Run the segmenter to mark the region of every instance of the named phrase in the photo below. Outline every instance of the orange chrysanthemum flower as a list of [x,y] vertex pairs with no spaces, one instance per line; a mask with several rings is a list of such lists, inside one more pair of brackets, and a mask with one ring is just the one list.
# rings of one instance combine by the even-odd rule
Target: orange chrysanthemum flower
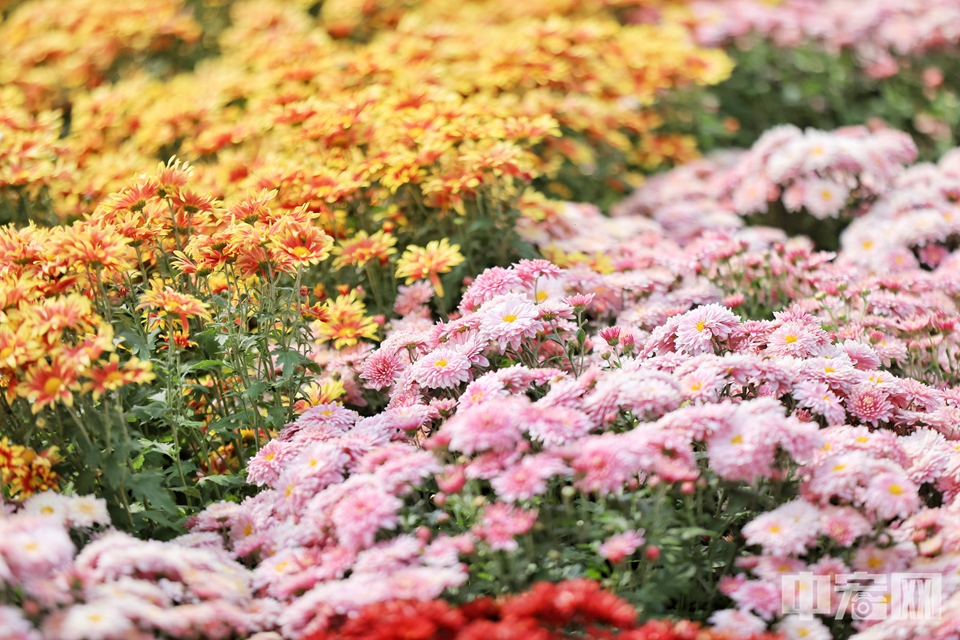
[[78,379],[79,375],[76,367],[65,359],[60,357],[54,357],[50,363],[41,360],[27,372],[23,382],[17,386],[18,394],[32,401],[32,413],[38,413],[41,409],[61,401],[68,406],[73,406],[73,391],[79,389]]
[[398,263],[396,278],[406,278],[406,284],[411,284],[414,280],[429,279],[439,297],[443,297],[444,291],[438,275],[449,272],[454,266],[461,264],[464,260],[464,256],[459,251],[460,245],[450,245],[447,238],[437,241],[430,241],[425,248],[413,245],[408,246]]
[[338,349],[356,344],[360,338],[375,340],[378,326],[371,318],[365,316],[366,308],[362,301],[356,299],[356,292],[351,292],[348,296],[341,295],[334,301],[327,303],[328,317],[326,321],[315,321],[314,326],[318,343],[334,340],[334,347]]
[[333,251],[334,255],[338,256],[333,263],[334,267],[338,269],[350,265],[354,265],[361,270],[368,262],[375,259],[379,261],[381,265],[385,265],[389,260],[389,256],[396,253],[394,246],[397,242],[396,237],[381,230],[370,236],[364,231],[360,231],[353,237],[340,243]]
[[318,227],[286,217],[271,227],[269,238],[269,246],[280,268],[299,267],[315,264],[328,258],[334,240]]
[[189,335],[189,327],[188,318],[195,317],[207,320],[211,319],[207,304],[190,295],[178,292],[168,286],[164,286],[161,282],[154,280],[151,284],[152,290],[143,294],[138,309],[158,309],[161,314],[168,316],[174,316],[178,317],[184,333]]
[[149,362],[143,362],[134,356],[121,366],[118,354],[112,354],[108,362],[92,368],[83,374],[90,380],[84,384],[84,391],[92,392],[94,399],[98,399],[104,392],[113,391],[127,384],[139,384],[151,381],[155,378]]

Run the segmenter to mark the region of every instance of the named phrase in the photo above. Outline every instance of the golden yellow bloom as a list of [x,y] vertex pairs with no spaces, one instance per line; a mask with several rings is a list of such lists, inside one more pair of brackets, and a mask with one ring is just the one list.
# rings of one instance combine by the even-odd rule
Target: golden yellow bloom
[[449,272],[453,267],[462,263],[465,258],[460,252],[458,244],[450,245],[447,238],[441,240],[429,242],[425,248],[412,245],[408,246],[398,262],[396,278],[406,278],[406,284],[410,284],[416,280],[429,279],[439,297],[443,297],[444,291],[438,275]]

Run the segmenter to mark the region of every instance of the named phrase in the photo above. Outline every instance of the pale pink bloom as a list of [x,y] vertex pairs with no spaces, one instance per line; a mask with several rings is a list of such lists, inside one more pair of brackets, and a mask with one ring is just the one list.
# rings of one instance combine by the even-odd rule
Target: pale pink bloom
[[480,309],[481,319],[480,332],[482,339],[496,341],[502,353],[509,347],[517,349],[524,338],[533,338],[542,329],[542,324],[538,319],[539,313],[536,307],[517,295],[509,295],[491,301]]
[[867,344],[853,340],[847,339],[840,345],[843,350],[850,358],[856,368],[860,370],[868,371],[877,369],[881,363],[880,359],[875,350]]
[[274,488],[286,463],[295,456],[298,447],[292,443],[277,439],[273,439],[266,444],[261,449],[247,464],[247,481],[260,486],[268,485]]
[[714,353],[714,341],[724,341],[738,330],[740,323],[739,318],[728,309],[716,303],[701,306],[682,315],[679,320],[676,331],[676,346],[678,350],[695,355],[706,353]]
[[644,530],[640,529],[613,535],[601,544],[598,549],[598,554],[602,557],[614,563],[618,563],[635,552],[641,546],[645,543],[644,535]]
[[782,619],[776,628],[779,633],[783,634],[784,640],[832,640],[832,635],[824,623],[818,618],[814,616],[802,616],[798,614],[789,614]]
[[328,403],[309,407],[294,423],[303,428],[321,428],[344,431],[353,425],[360,416],[357,412],[347,409],[341,403]]
[[486,302],[498,296],[507,294],[521,287],[524,283],[520,275],[512,269],[505,269],[501,267],[490,267],[477,276],[464,293],[460,306],[461,311],[474,311]]
[[135,630],[135,626],[132,621],[117,608],[113,602],[95,602],[74,605],[68,609],[58,632],[58,637],[62,640],[123,640],[129,637]]
[[826,418],[828,425],[832,426],[844,424],[846,419],[846,412],[838,398],[825,382],[801,381],[794,386],[792,394],[797,402],[797,406],[809,409],[815,413]]
[[4,605],[0,605],[0,627],[5,635],[3,636],[4,640],[42,640],[43,636],[35,629],[33,624],[24,617],[21,609],[16,607]]
[[762,514],[743,527],[742,531],[748,545],[761,545],[765,553],[779,555],[801,555],[806,553],[807,548],[816,542],[818,531],[819,511],[816,507],[801,500],[794,500],[768,512]]
[[813,327],[797,322],[786,322],[769,335],[766,353],[775,356],[791,356],[799,358],[807,358],[816,355],[819,345],[819,337]]
[[390,408],[383,413],[392,427],[401,431],[410,432],[421,428],[430,419],[431,411],[429,407],[419,404]]
[[547,481],[554,476],[569,474],[570,470],[560,459],[548,454],[539,454],[530,456],[526,456],[517,464],[510,466],[491,480],[491,485],[500,499],[506,502],[514,502],[522,500],[528,500],[537,495],[541,495],[547,490]]
[[804,206],[810,214],[819,219],[825,219],[829,217],[838,217],[840,212],[844,209],[850,192],[846,187],[832,180],[813,178],[807,180],[804,190]]
[[524,510],[508,504],[498,502],[485,506],[480,523],[473,527],[474,533],[494,550],[515,551],[519,546],[514,538],[527,532],[532,528],[537,518],[537,512]]
[[471,364],[467,357],[455,349],[441,347],[422,357],[413,366],[413,379],[423,387],[430,389],[445,388],[453,388],[464,382],[469,381]]
[[413,600],[430,600],[438,597],[447,589],[459,586],[467,580],[468,574],[464,567],[418,567],[414,566],[398,570],[386,576],[376,576],[377,580],[383,581],[383,591],[386,599]]
[[917,555],[917,548],[911,541],[890,547],[882,548],[872,544],[865,544],[859,547],[853,557],[851,565],[855,571],[864,571],[876,574],[899,572],[908,568],[911,562]]
[[846,401],[847,410],[863,422],[876,426],[881,422],[887,422],[892,418],[893,406],[887,394],[876,384],[869,382],[864,382],[855,387]]
[[578,409],[544,406],[542,401],[532,405],[526,413],[528,422],[527,426],[531,438],[542,443],[546,446],[558,446],[576,441],[590,433],[595,426],[593,422],[586,414]]
[[0,554],[15,577],[20,580],[43,575],[50,570],[65,566],[75,554],[74,544],[60,522],[55,518],[25,515],[17,518],[8,524],[0,519]]
[[458,405],[461,411],[486,402],[493,401],[508,397],[510,394],[505,390],[503,382],[497,378],[489,375],[484,375],[470,383],[458,399]]
[[395,529],[398,519],[398,512],[403,504],[401,500],[371,485],[357,487],[345,495],[333,509],[331,517],[340,544],[348,548],[357,550],[370,547],[378,531],[382,529]]
[[910,460],[907,472],[912,481],[918,485],[933,482],[944,473],[955,453],[953,446],[945,439],[943,435],[932,429],[924,428],[917,430],[911,435],[898,438],[900,445]]
[[321,491],[328,486],[342,481],[344,468],[349,458],[338,445],[326,442],[315,442],[305,447],[285,468],[278,481],[278,486],[285,486],[291,483],[296,485],[298,490],[314,493]]
[[575,486],[586,492],[596,492],[601,495],[617,492],[639,473],[639,460],[636,454],[631,451],[628,445],[629,441],[619,434],[606,433],[601,435],[584,438],[572,445],[568,446],[565,456],[569,458],[576,479]]
[[766,629],[766,623],[760,618],[750,613],[734,609],[726,609],[724,610],[718,610],[711,614],[708,621],[714,630],[720,632],[724,631],[741,636],[746,636],[763,633]]
[[751,567],[751,572],[761,579],[773,583],[781,583],[783,576],[798,573],[807,570],[807,565],[802,561],[788,556],[776,555],[764,555],[759,557],[751,556],[748,559],[751,564],[755,562],[755,565]]
[[820,531],[834,540],[843,547],[848,547],[853,544],[858,537],[870,533],[873,528],[872,524],[857,510],[851,507],[844,507],[828,506],[822,509],[819,524]]
[[897,517],[907,517],[916,511],[920,506],[920,499],[918,495],[918,488],[905,475],[889,472],[885,472],[875,476],[871,479],[864,494],[863,499],[864,506],[880,520],[885,520]]
[[363,363],[359,377],[367,381],[366,386],[371,389],[380,390],[393,384],[397,379],[400,373],[405,369],[406,365],[398,354],[384,349],[379,349],[371,354]]
[[20,512],[26,515],[48,517],[54,519],[59,523],[66,523],[69,516],[68,498],[54,491],[37,492],[24,501],[22,508]]
[[522,437],[521,422],[525,407],[530,403],[524,398],[512,398],[501,402],[493,402],[476,405],[460,412],[446,422],[441,429],[449,436],[449,449],[467,454],[489,450],[500,451],[511,451]]
[[547,260],[539,259],[532,260],[526,259],[522,259],[517,264],[515,268],[516,273],[527,287],[533,286],[536,281],[540,278],[553,279],[560,278],[563,273],[562,269]]
[[770,620],[782,612],[782,599],[780,582],[772,583],[760,581],[746,580],[729,594],[741,610],[752,610],[766,620]]
[[363,573],[387,575],[413,563],[419,555],[424,546],[422,542],[412,535],[404,534],[391,540],[380,543],[358,554],[353,569],[354,573],[363,574]]
[[434,294],[434,289],[432,285],[429,281],[421,281],[408,285],[400,285],[398,288],[398,295],[394,305],[394,310],[399,316],[403,317],[417,312],[422,306],[427,304],[432,298]]
[[75,495],[67,497],[67,520],[71,527],[82,528],[87,528],[97,525],[110,525],[110,518],[105,500],[92,495],[79,496]]

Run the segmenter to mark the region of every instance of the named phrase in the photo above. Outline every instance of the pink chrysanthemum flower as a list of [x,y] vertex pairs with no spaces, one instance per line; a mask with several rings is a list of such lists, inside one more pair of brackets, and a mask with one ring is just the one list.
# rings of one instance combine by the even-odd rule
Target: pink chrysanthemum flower
[[537,512],[520,509],[514,506],[503,503],[494,503],[485,507],[481,521],[473,530],[479,538],[485,542],[494,550],[515,551],[519,546],[514,538],[527,532],[532,528],[537,518]]
[[805,183],[803,205],[810,214],[821,220],[830,217],[836,217],[844,208],[850,193],[848,188],[832,180],[820,179],[809,179]]
[[893,416],[893,406],[887,394],[876,384],[869,382],[864,382],[855,387],[846,401],[847,410],[863,422],[876,426],[881,422],[888,422]]
[[247,481],[259,486],[268,485],[274,488],[286,462],[295,455],[296,447],[289,442],[275,439],[268,442],[247,464]]
[[433,287],[429,281],[424,280],[416,282],[410,285],[400,285],[398,289],[398,295],[394,305],[394,311],[401,317],[407,316],[418,312],[421,307],[430,301],[435,293]]
[[846,413],[840,401],[825,382],[802,381],[795,385],[792,394],[796,401],[798,406],[809,409],[815,413],[825,417],[829,426],[845,424]]
[[539,313],[535,305],[529,303],[518,296],[511,295],[505,297],[498,302],[491,301],[490,305],[481,310],[481,319],[480,332],[483,339],[496,341],[502,353],[509,347],[518,349],[522,339],[535,337],[543,325],[537,320]]
[[762,619],[748,612],[733,609],[717,610],[707,619],[715,632],[729,632],[738,636],[748,636],[765,632],[767,625]]
[[569,408],[541,407],[539,403],[532,407],[528,414],[529,421],[528,426],[530,437],[548,446],[558,446],[573,442],[587,435],[596,426],[585,413],[576,409]]
[[595,298],[595,294],[590,293],[588,294],[576,294],[565,298],[561,301],[567,304],[573,309],[575,313],[581,313],[592,304]]
[[309,407],[294,423],[303,428],[320,427],[345,430],[354,425],[359,417],[357,412],[347,409],[341,403],[328,403]]
[[517,398],[503,401],[479,404],[459,413],[445,423],[442,430],[449,436],[449,449],[468,454],[489,450],[500,451],[512,451],[522,436],[520,423],[527,403]]
[[857,510],[851,507],[842,507],[828,506],[822,512],[819,524],[820,531],[834,540],[843,547],[849,547],[858,537],[868,534],[873,528],[871,523]]
[[400,499],[370,485],[356,488],[347,493],[333,509],[330,517],[341,545],[356,550],[371,547],[377,532],[381,529],[395,529],[398,519],[398,512],[403,503]]
[[547,480],[556,475],[564,475],[570,471],[561,460],[548,454],[525,456],[519,463],[508,468],[491,480],[491,484],[500,499],[507,502],[515,502],[521,500],[528,500],[537,495],[542,495],[547,489]]
[[809,546],[816,542],[818,533],[819,513],[818,508],[801,500],[795,500],[757,517],[742,528],[747,544],[761,546],[765,553],[777,555],[803,555]]
[[380,349],[371,354],[362,364],[360,378],[367,381],[365,387],[380,390],[393,384],[401,372],[405,369],[406,365],[398,354],[386,350]]
[[716,303],[701,306],[682,315],[677,326],[675,343],[678,350],[695,355],[706,353],[714,353],[714,340],[726,340],[738,329],[740,322],[739,318],[728,309]]
[[521,277],[512,269],[505,269],[501,267],[491,267],[480,274],[466,290],[459,308],[463,311],[474,311],[486,302],[498,296],[507,294],[523,285]]
[[412,374],[415,381],[423,387],[430,389],[457,387],[460,383],[469,381],[471,364],[468,358],[455,349],[441,347],[422,357],[413,367]]
[[773,356],[791,356],[799,358],[808,358],[816,355],[819,346],[818,336],[812,327],[796,322],[786,322],[769,335],[766,353]]
[[598,549],[598,554],[611,562],[616,563],[631,555],[641,546],[646,542],[643,536],[644,529],[634,531],[633,530],[618,534],[612,536],[602,543]]
[[879,520],[885,520],[896,517],[907,517],[916,511],[920,505],[920,499],[918,495],[918,488],[904,475],[891,472],[886,472],[875,476],[871,479],[863,496],[864,506]]
[[563,272],[561,268],[547,260],[541,259],[530,260],[524,259],[519,261],[515,268],[516,273],[524,284],[529,287],[533,285],[539,278],[559,278]]
[[575,485],[584,492],[595,492],[604,495],[618,491],[638,474],[640,461],[628,446],[628,441],[617,434],[608,433],[583,439],[570,447],[571,465],[577,478]]

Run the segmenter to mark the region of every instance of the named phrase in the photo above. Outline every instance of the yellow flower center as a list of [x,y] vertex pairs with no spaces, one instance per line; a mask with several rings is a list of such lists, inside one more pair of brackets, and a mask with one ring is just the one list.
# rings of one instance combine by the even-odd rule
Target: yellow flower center
[[693,383],[690,387],[691,391],[699,391],[702,387],[702,382],[698,381]]
[[513,314],[509,314],[504,316],[503,315],[502,321],[507,323],[511,323],[515,321],[517,318],[517,316]]
[[540,302],[545,301],[548,297],[548,293],[545,291],[539,291],[536,296],[537,301]]
[[793,343],[797,341],[797,336],[792,334],[787,334],[789,335],[785,336],[784,341],[789,344]]
[[438,368],[442,368],[448,365],[448,361],[443,359],[435,361],[435,367]]
[[836,370],[832,367],[828,366],[824,368],[824,372],[827,373],[834,373],[835,371]]
[[739,444],[743,443],[743,436],[738,434],[732,438],[730,442],[733,444]]
[[695,326],[695,327],[698,332],[702,332],[705,328],[705,321],[703,320],[699,320]]
[[889,487],[888,491],[893,495],[897,496],[903,494],[904,490],[900,484],[894,484]]
[[59,378],[54,376],[49,378],[44,384],[43,390],[45,394],[49,395],[53,395],[57,393],[61,388],[64,382]]
[[777,525],[773,525],[769,527],[768,531],[771,533],[778,533],[781,531],[781,527]]
[[41,507],[40,512],[45,515],[53,514],[55,510],[52,507],[48,505],[46,506]]

